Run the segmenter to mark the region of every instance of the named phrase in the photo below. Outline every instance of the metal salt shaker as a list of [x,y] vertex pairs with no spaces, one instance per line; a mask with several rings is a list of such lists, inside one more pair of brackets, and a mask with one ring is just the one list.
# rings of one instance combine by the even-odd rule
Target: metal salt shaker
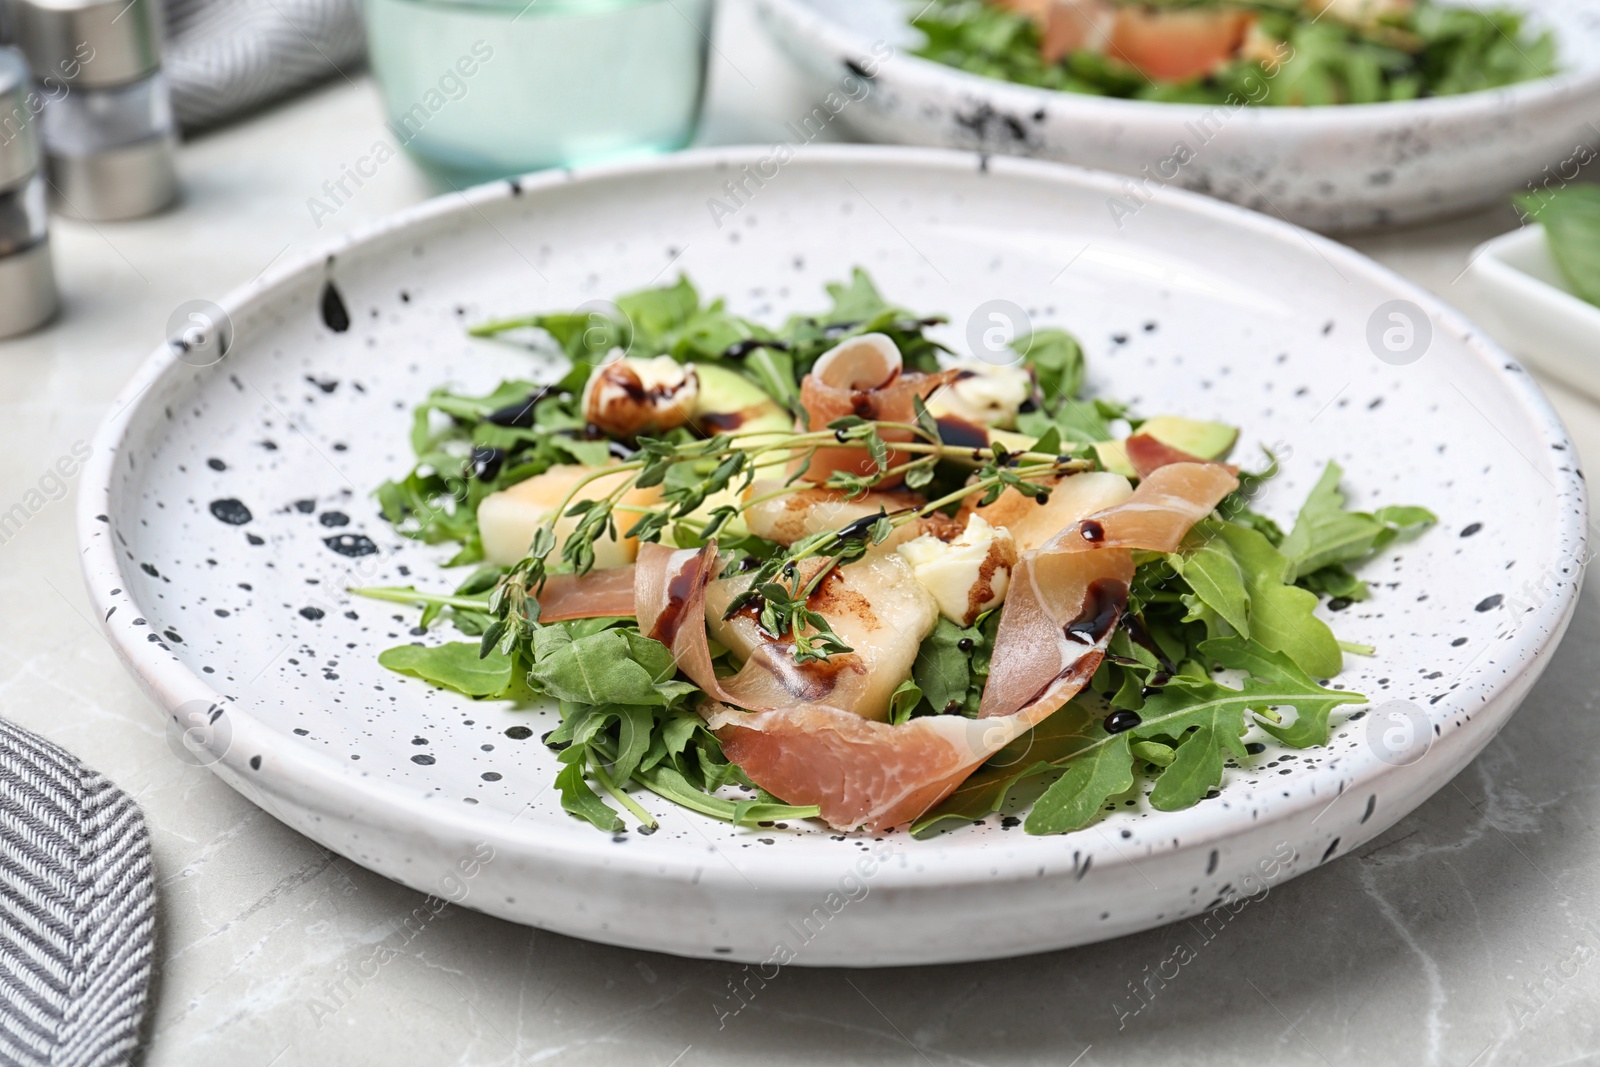
[[18,51],[0,45],[0,339],[27,332],[49,320],[58,305],[48,238],[45,183],[41,170],[42,161],[36,126],[36,110],[43,104],[34,91],[28,65]]
[[172,204],[178,193],[175,165],[176,130],[167,84],[160,70],[160,25],[156,0],[9,0],[16,39],[33,68],[37,89],[46,99],[41,132],[58,210],[67,215],[99,222],[147,216]]

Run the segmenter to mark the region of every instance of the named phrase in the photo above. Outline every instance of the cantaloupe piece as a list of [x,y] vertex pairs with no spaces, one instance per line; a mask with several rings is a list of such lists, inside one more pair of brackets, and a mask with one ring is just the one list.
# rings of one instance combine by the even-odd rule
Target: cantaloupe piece
[[[556,465],[545,472],[489,496],[480,503],[477,514],[486,560],[501,565],[513,565],[526,555],[537,527],[558,507],[576,482],[597,469],[579,465]],[[621,567],[636,560],[637,539],[604,537],[594,543],[596,568]],[[604,498],[618,487],[631,471],[602,476],[580,488],[573,500]],[[627,507],[653,507],[661,501],[659,487],[629,489],[619,503]],[[556,523],[557,548],[547,560],[553,565],[560,557],[560,550],[579,522],[579,518],[563,517]],[[619,534],[635,524],[640,513],[618,509],[615,514]]]

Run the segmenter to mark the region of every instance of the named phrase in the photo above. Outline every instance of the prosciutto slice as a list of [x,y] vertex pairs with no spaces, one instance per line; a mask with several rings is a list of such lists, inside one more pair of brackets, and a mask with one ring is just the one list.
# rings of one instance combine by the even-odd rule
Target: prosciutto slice
[[591,571],[583,575],[562,574],[549,576],[538,596],[541,622],[549,623],[577,619],[635,615],[636,603],[635,589],[636,565],[631,565]]
[[1125,501],[1081,519],[1019,560],[1002,613],[988,682],[978,717],[928,715],[897,726],[865,718],[850,709],[862,691],[849,656],[800,667],[785,662],[785,645],[764,646],[732,679],[716,678],[705,637],[704,592],[716,566],[715,546],[685,553],[650,545],[641,546],[637,610],[642,630],[670,645],[681,670],[713,698],[702,711],[732,761],[767,791],[793,804],[816,804],[825,820],[837,829],[884,829],[912,821],[945,797],[990,755],[1040,722],[1079,692],[1097,669],[1124,607],[1133,573],[1132,548],[1168,551],[1238,483],[1230,471],[1216,464],[1177,463],[1157,469]]
[[[891,339],[884,334],[866,334],[848,340],[819,357],[811,372],[801,381],[801,398],[811,430],[819,430],[838,419],[853,415],[872,420],[911,423],[915,422],[914,398],[926,399],[938,388],[956,379],[960,370],[948,370],[930,374],[904,370],[901,355]],[[877,469],[866,449],[858,447],[825,447],[816,449],[803,476],[808,481],[823,483],[835,470],[863,476],[874,474]],[[879,433],[886,442],[909,441],[915,436],[911,431],[885,430]],[[908,461],[911,455],[890,449],[887,464],[892,467]],[[885,490],[901,482],[899,476],[878,483]]]

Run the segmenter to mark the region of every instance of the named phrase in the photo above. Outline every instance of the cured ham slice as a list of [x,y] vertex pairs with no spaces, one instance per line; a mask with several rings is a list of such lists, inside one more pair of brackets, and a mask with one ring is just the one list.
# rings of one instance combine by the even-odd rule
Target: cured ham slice
[[[904,370],[900,352],[888,335],[873,333],[852,338],[819,357],[812,370],[801,382],[801,398],[811,430],[820,430],[835,420],[852,415],[871,420],[910,423],[915,421],[914,398],[927,399],[936,389],[956,379],[960,371],[951,370],[930,374]],[[867,451],[860,447],[825,447],[816,449],[803,476],[808,481],[822,483],[836,470],[864,476],[876,473],[876,466]],[[915,436],[911,431],[884,430],[879,434],[886,442],[909,441]],[[891,449],[887,458],[890,468],[908,461],[911,455]],[[899,476],[879,483],[885,489],[900,483]]]
[[1255,21],[1254,14],[1246,10],[1219,8],[1162,9],[1134,3],[1118,3],[1113,0],[997,0],[999,5],[1029,17],[1039,29],[1042,59],[1052,64],[1079,50],[1107,54],[1133,67],[1154,81],[1184,81],[1210,74],[1236,56]]
[[[1077,520],[1019,561],[1001,617],[989,678],[978,717],[924,716],[899,726],[864,718],[849,709],[864,691],[864,678],[849,679],[854,667],[842,662],[833,677],[779,662],[764,645],[731,680],[715,677],[703,626],[705,588],[716,562],[714,545],[697,553],[642,546],[637,611],[643,629],[672,647],[680,669],[706,691],[713,701],[703,712],[729,757],[763,788],[792,804],[816,804],[826,822],[837,828],[884,829],[913,820],[950,793],[989,756],[1051,714],[1082,689],[1099,665],[1125,604],[1133,573],[1132,548],[1168,551],[1238,483],[1232,473],[1218,465],[1178,463],[1156,470],[1126,500]],[[1091,521],[1099,539],[1082,536]]]
[[587,618],[626,617],[634,615],[636,610],[635,583],[636,566],[631,565],[592,571],[582,575],[562,574],[548,577],[537,598],[540,608],[540,621],[545,623]]
[[1127,502],[1087,516],[1049,542],[1081,552],[1080,544],[1105,549],[1122,548],[1166,552],[1174,552],[1191,526],[1207,515],[1225,496],[1239,485],[1236,475],[1225,465],[1207,462],[1179,462],[1162,466],[1143,478]]
[[1186,81],[1213,73],[1236,55],[1255,19],[1251,12],[1223,9],[1191,9],[1163,10],[1128,4],[1117,9],[1106,53],[1130,65],[1155,81]]

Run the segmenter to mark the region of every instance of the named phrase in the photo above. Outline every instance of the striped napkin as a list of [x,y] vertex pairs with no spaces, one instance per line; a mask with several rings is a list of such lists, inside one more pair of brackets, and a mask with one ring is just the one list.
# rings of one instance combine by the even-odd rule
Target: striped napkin
[[22,1067],[120,1067],[134,1057],[146,1004],[154,940],[154,883],[148,834],[138,807],[124,792],[56,746],[0,718],[0,1063]]
[[360,0],[165,0],[166,37],[162,64],[171,85],[176,118],[187,132],[223,124],[306,87],[359,70],[364,65],[365,45]]

